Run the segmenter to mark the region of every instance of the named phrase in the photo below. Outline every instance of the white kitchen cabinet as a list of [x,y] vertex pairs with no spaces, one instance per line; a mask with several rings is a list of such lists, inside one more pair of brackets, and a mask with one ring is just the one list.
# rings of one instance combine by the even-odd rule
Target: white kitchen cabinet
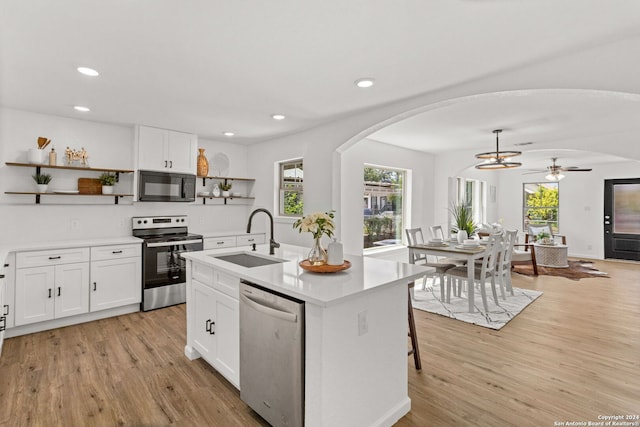
[[142,289],[141,256],[141,244],[121,245],[97,247],[91,247],[91,280],[90,311],[92,312],[141,302]]
[[86,313],[89,311],[89,262],[52,265],[16,269],[15,310],[15,325],[17,326]]
[[143,126],[138,126],[137,139],[137,147],[138,169],[157,171],[192,174],[196,174],[197,150],[197,135],[162,129]]
[[0,274],[0,335],[0,356],[2,353],[2,349],[4,338],[5,330],[7,326],[7,312],[8,306],[5,302],[6,298],[6,291],[5,278],[4,274]]
[[[239,303],[238,299],[239,285],[239,278],[217,272],[205,267],[196,272],[190,283],[190,293],[188,303],[194,307],[188,320],[189,346],[231,382],[234,386],[239,387]],[[197,280],[205,279],[206,283]]]
[[224,236],[205,237],[203,241],[203,250],[213,249],[217,249],[233,247],[239,247],[250,246],[253,244],[262,244],[266,242],[265,233],[250,233],[248,234],[245,233],[241,234],[236,234]]

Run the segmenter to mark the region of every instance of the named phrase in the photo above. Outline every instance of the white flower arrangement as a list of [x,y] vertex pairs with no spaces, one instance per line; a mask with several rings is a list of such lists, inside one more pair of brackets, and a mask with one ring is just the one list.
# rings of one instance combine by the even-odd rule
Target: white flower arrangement
[[334,229],[334,224],[333,220],[334,216],[334,211],[329,212],[317,212],[309,214],[299,219],[293,224],[293,228],[298,228],[299,232],[308,232],[312,233],[315,239],[321,238],[324,233],[330,238],[332,237]]

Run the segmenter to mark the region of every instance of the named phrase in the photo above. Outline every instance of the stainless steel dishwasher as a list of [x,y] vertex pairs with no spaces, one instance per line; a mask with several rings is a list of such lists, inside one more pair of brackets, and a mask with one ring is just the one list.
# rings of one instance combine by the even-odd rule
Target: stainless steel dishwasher
[[304,426],[304,302],[282,295],[245,281],[240,282],[240,394],[242,400],[274,427],[281,426]]

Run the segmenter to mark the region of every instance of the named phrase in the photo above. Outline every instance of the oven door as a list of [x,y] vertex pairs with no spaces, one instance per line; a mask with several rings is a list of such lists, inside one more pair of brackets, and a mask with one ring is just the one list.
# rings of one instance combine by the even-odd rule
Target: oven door
[[138,189],[139,191],[138,200],[148,202],[190,202],[195,200],[195,175],[190,175],[170,173],[146,171],[140,171]]
[[143,254],[143,288],[146,289],[186,282],[186,261],[179,255],[184,252],[203,250],[203,243],[202,239],[189,240],[145,243]]

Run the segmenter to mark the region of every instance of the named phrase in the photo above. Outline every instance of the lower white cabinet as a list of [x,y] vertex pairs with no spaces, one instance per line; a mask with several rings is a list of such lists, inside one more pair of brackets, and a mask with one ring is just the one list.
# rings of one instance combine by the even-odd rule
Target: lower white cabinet
[[[191,280],[191,303],[193,304],[191,321],[189,325],[191,341],[190,345],[199,352],[201,356],[232,383],[238,387],[239,383],[239,303],[237,295],[240,280],[223,274],[223,279],[228,283],[230,278],[238,282],[235,298],[216,289],[215,283],[205,284],[195,280]],[[214,277],[221,276],[216,273]]]
[[141,260],[139,256],[134,258],[128,258],[93,261],[91,263],[91,282],[90,311],[92,312],[135,303],[140,303],[142,291],[141,278]]
[[25,268],[18,268],[16,272],[16,285],[15,296],[16,300],[15,325],[17,326],[70,316],[86,313],[89,311],[89,262],[76,263]]

